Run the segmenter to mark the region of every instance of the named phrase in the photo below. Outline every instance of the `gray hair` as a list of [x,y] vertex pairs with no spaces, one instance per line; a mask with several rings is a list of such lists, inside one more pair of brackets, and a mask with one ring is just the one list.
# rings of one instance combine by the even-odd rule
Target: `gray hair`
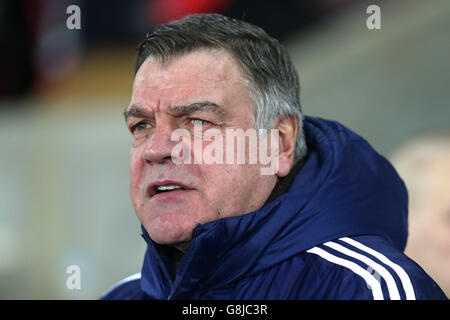
[[245,71],[246,82],[249,87],[249,95],[255,106],[255,127],[268,129],[273,128],[274,122],[277,117],[283,118],[292,115],[298,118],[298,132],[294,155],[296,161],[301,159],[305,156],[307,151],[303,128],[303,119],[299,97],[300,87],[297,73],[285,48],[275,39],[270,36],[261,28],[249,23],[217,14],[196,14],[159,26],[147,35],[145,39],[139,46],[135,69],[135,74],[146,59],[151,56],[160,59],[164,63],[176,57],[201,49],[223,49],[229,52],[238,61]]

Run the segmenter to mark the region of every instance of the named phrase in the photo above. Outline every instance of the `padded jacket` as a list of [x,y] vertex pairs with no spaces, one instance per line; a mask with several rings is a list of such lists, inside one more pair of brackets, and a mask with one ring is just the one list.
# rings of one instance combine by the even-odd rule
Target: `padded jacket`
[[445,295],[435,282],[424,272],[420,266],[403,254],[407,238],[408,197],[405,185],[389,162],[379,154],[362,138],[337,122],[305,116],[304,129],[308,150],[308,155],[285,191],[256,211],[239,216],[221,219],[196,226],[190,246],[177,264],[170,248],[154,243],[142,227],[143,237],[148,244],[141,272],[124,279],[103,295],[102,299],[376,299],[446,299]]

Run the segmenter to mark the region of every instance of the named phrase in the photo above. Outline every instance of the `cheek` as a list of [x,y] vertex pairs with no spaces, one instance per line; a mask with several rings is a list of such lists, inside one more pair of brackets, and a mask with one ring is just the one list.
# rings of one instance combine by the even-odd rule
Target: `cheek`
[[255,166],[243,165],[211,165],[203,172],[206,182],[205,189],[208,201],[216,207],[221,208],[228,208],[228,210],[234,211],[242,209],[247,204],[256,183],[255,178],[257,175],[259,169]]
[[130,189],[132,198],[135,197],[139,189],[139,186],[143,172],[143,162],[141,159],[139,149],[133,148],[132,148],[130,152],[131,157],[130,164]]

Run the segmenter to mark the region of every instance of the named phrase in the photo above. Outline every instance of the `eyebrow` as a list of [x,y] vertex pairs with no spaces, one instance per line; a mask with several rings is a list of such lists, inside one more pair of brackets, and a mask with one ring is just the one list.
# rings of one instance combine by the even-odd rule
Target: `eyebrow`
[[124,117],[126,122],[128,122],[128,119],[131,117],[141,118],[150,116],[150,113],[149,113],[142,108],[138,106],[133,106],[129,107],[126,107],[124,113],[123,111],[123,115]]
[[[210,112],[215,114],[223,118],[224,114],[224,109],[219,105],[213,102],[209,101],[200,101],[188,105],[174,106],[168,106],[167,109],[168,113],[175,116],[188,115],[197,112]],[[126,123],[130,117],[142,118],[147,117],[151,117],[151,113],[138,106],[132,105],[134,106],[128,107],[123,113]]]
[[218,115],[222,117],[224,116],[224,109],[219,105],[213,102],[207,101],[196,102],[188,105],[182,106],[168,106],[167,111],[174,115],[188,115],[197,112],[210,112]]

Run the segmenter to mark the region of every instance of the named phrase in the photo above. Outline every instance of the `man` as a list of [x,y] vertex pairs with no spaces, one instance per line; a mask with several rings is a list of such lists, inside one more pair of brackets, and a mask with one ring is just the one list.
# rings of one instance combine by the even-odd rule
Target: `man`
[[446,295],[450,298],[450,199],[449,195],[450,185],[450,131],[438,130],[413,137],[392,155],[392,162],[404,180],[409,192],[409,209],[410,213],[409,226],[409,235],[406,247],[405,254],[421,265],[424,269],[440,286]]
[[[132,203],[142,226],[143,237],[148,245],[141,273],[123,280],[102,297],[106,299],[394,299],[445,298],[438,286],[412,261],[402,254],[406,242],[407,196],[405,187],[393,168],[361,138],[336,122],[301,116],[298,76],[284,48],[257,26],[215,14],[190,16],[157,28],[140,44],[131,101],[124,114],[133,139],[131,153],[130,186]],[[252,130],[258,133],[258,152],[249,147],[244,150],[246,162],[238,162],[239,147],[232,144],[228,133],[245,132],[250,139]],[[224,137],[223,149],[215,148],[211,155],[237,153],[233,161],[201,161],[214,142]],[[265,148],[272,162],[250,162],[251,154],[264,155]],[[270,164],[273,173],[264,171]]]

